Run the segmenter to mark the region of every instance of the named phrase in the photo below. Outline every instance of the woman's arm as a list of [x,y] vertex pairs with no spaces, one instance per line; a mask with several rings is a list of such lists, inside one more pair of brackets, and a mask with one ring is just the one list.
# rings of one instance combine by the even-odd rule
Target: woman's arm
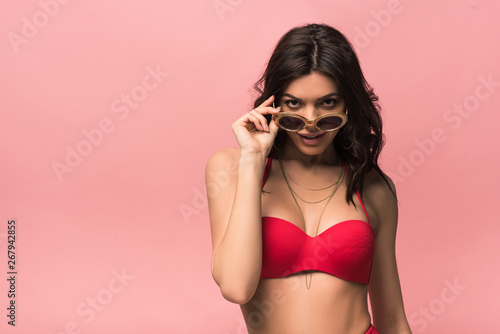
[[265,157],[261,154],[241,154],[239,148],[226,148],[215,153],[209,160],[206,166],[206,180],[213,249],[212,262],[212,276],[220,288],[224,298],[234,303],[243,304],[249,301],[254,294],[260,278],[262,261],[261,201],[261,186],[265,164]]
[[[373,169],[366,177],[364,196],[371,207],[371,221],[375,223],[375,250],[369,286],[368,285],[374,325],[381,334],[411,334],[405,313],[397,267],[395,251],[395,245],[398,215],[397,199],[392,193],[380,174]],[[395,186],[389,177],[385,176],[394,192],[396,193]]]

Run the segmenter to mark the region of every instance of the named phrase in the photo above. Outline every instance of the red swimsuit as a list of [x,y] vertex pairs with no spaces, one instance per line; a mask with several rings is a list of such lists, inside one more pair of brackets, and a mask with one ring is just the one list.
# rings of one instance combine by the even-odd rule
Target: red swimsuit
[[[337,223],[315,237],[310,236],[297,226],[283,219],[274,217],[262,217],[263,255],[261,278],[281,278],[299,272],[307,270],[315,270],[324,272],[348,281],[358,282],[368,284],[371,270],[374,248],[374,232],[358,191],[356,193],[369,223],[361,220],[348,220]],[[271,164],[272,159],[268,158],[265,169],[262,186],[264,186]]]

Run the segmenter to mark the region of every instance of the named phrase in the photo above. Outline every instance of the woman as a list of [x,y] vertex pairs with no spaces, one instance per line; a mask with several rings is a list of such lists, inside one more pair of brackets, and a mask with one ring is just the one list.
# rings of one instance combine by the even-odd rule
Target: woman
[[[205,168],[213,248],[212,275],[227,300],[240,304],[249,333],[337,333],[348,334],[377,333],[411,333],[405,315],[395,255],[395,241],[397,222],[397,200],[393,182],[381,170],[377,162],[383,144],[382,125],[376,96],[363,77],[356,55],[346,38],[338,31],[326,25],[313,24],[292,29],[282,37],[273,53],[263,76],[254,86],[259,94],[252,110],[234,122],[232,128],[240,147],[221,149],[210,158]],[[372,324],[367,301],[369,292],[373,318]],[[220,181],[221,177],[228,179],[223,185]]]

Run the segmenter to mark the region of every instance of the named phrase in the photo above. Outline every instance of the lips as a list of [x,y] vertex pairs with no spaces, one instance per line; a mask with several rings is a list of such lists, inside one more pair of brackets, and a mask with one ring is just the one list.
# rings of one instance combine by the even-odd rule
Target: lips
[[318,135],[311,134],[305,135],[299,134],[301,140],[304,144],[309,145],[315,145],[319,143],[323,137],[324,136],[324,132],[323,134],[316,134]]
[[302,137],[308,139],[313,139],[321,136],[324,134],[312,135],[306,135],[298,134]]

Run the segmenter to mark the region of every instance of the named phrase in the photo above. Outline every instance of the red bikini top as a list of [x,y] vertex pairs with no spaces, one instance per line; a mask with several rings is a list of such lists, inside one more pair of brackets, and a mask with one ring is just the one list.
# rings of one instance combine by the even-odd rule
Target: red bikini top
[[[368,284],[370,276],[374,249],[374,231],[370,224],[367,213],[358,191],[356,193],[369,223],[361,220],[347,220],[336,224],[314,237],[309,236],[298,226],[283,219],[272,217],[262,217],[263,256],[261,278],[281,278],[299,272],[307,270],[314,270],[321,271],[346,280]],[[266,163],[262,185],[264,186],[271,164],[270,156]]]

